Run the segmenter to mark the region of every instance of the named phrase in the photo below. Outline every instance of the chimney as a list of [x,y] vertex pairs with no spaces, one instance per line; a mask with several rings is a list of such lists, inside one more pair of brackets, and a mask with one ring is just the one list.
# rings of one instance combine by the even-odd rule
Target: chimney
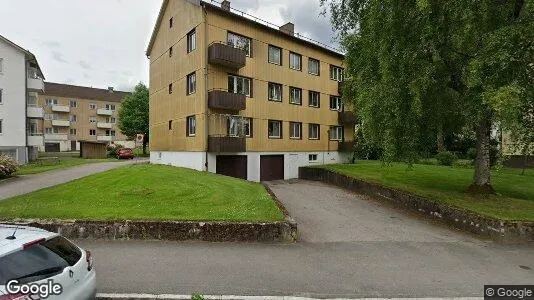
[[109,93],[113,93],[114,91],[114,87],[108,87],[108,91]]
[[221,3],[221,7],[223,10],[230,11],[230,1],[225,0]]
[[279,28],[279,30],[289,35],[294,36],[294,24],[290,22],[287,23]]

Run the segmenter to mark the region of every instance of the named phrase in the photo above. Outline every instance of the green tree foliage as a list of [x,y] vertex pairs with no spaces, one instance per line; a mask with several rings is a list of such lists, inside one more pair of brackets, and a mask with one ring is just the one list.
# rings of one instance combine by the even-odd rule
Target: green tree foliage
[[143,154],[146,154],[146,146],[148,142],[149,134],[149,92],[147,87],[143,83],[139,83],[135,88],[133,93],[127,96],[122,103],[119,112],[119,128],[123,134],[131,139],[135,139],[137,134],[144,134],[145,137],[143,141]]
[[[340,32],[342,44],[347,53],[344,95],[354,103],[361,118],[365,138],[384,149],[384,160],[403,158],[411,162],[415,158],[422,133],[430,129],[434,131],[438,137],[461,128],[464,124],[473,130],[476,137],[477,155],[474,180],[471,190],[477,192],[492,192],[490,181],[490,139],[492,126],[499,120],[504,126],[511,117],[518,119],[526,112],[520,108],[533,100],[528,91],[533,85],[532,77],[534,45],[534,5],[532,0],[467,0],[463,1],[443,0],[320,0],[322,4],[331,9],[333,27]],[[505,107],[512,112],[502,113],[500,107]]]

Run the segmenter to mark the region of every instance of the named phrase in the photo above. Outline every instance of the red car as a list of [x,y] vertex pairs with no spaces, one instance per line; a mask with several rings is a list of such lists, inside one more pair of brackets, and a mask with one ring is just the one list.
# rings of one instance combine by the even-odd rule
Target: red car
[[123,148],[119,150],[118,149],[117,155],[117,159],[133,159],[135,156],[132,149],[127,148]]

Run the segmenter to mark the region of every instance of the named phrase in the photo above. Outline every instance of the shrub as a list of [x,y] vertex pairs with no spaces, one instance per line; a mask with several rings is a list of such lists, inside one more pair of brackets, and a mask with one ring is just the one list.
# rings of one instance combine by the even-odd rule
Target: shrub
[[467,151],[466,156],[467,154],[467,159],[474,160],[476,157],[476,148],[469,148]]
[[114,144],[109,144],[107,147],[107,156],[112,158],[117,157],[118,153],[119,150],[125,147],[121,146],[123,145],[112,143]]
[[16,161],[12,158],[6,155],[2,154],[0,154],[0,179],[6,178],[9,177],[18,170],[18,165]]
[[454,165],[453,164],[457,159],[456,155],[453,153],[447,151],[443,151],[443,152],[438,153],[435,158],[437,159],[438,163],[438,165],[450,166]]

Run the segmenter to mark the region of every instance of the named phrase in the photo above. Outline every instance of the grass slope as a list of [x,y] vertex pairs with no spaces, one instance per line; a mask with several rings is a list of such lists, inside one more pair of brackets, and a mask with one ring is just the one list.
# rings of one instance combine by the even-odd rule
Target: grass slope
[[406,191],[428,198],[432,200],[475,212],[480,214],[498,218],[504,220],[523,220],[534,221],[534,171],[528,170],[525,176],[520,175],[520,170],[506,168],[492,172],[492,183],[498,194],[487,198],[475,198],[468,195],[464,192],[472,182],[474,172],[473,169],[426,165],[414,165],[412,170],[408,170],[406,164],[394,163],[390,166],[383,166],[381,162],[375,161],[360,161],[352,165],[327,165],[322,167],[342,174]]
[[64,169],[80,165],[93,163],[104,162],[108,162],[119,161],[115,159],[88,159],[68,157],[59,157],[57,161],[51,160],[47,160],[39,162],[34,162],[21,166],[15,175],[22,175],[35,174],[58,169]]
[[0,218],[85,219],[101,220],[118,219],[143,220],[217,220],[240,221],[263,221],[282,220],[283,216],[262,185],[220,175],[180,168],[158,165],[132,165],[93,175],[64,184],[8,199],[0,202]]

